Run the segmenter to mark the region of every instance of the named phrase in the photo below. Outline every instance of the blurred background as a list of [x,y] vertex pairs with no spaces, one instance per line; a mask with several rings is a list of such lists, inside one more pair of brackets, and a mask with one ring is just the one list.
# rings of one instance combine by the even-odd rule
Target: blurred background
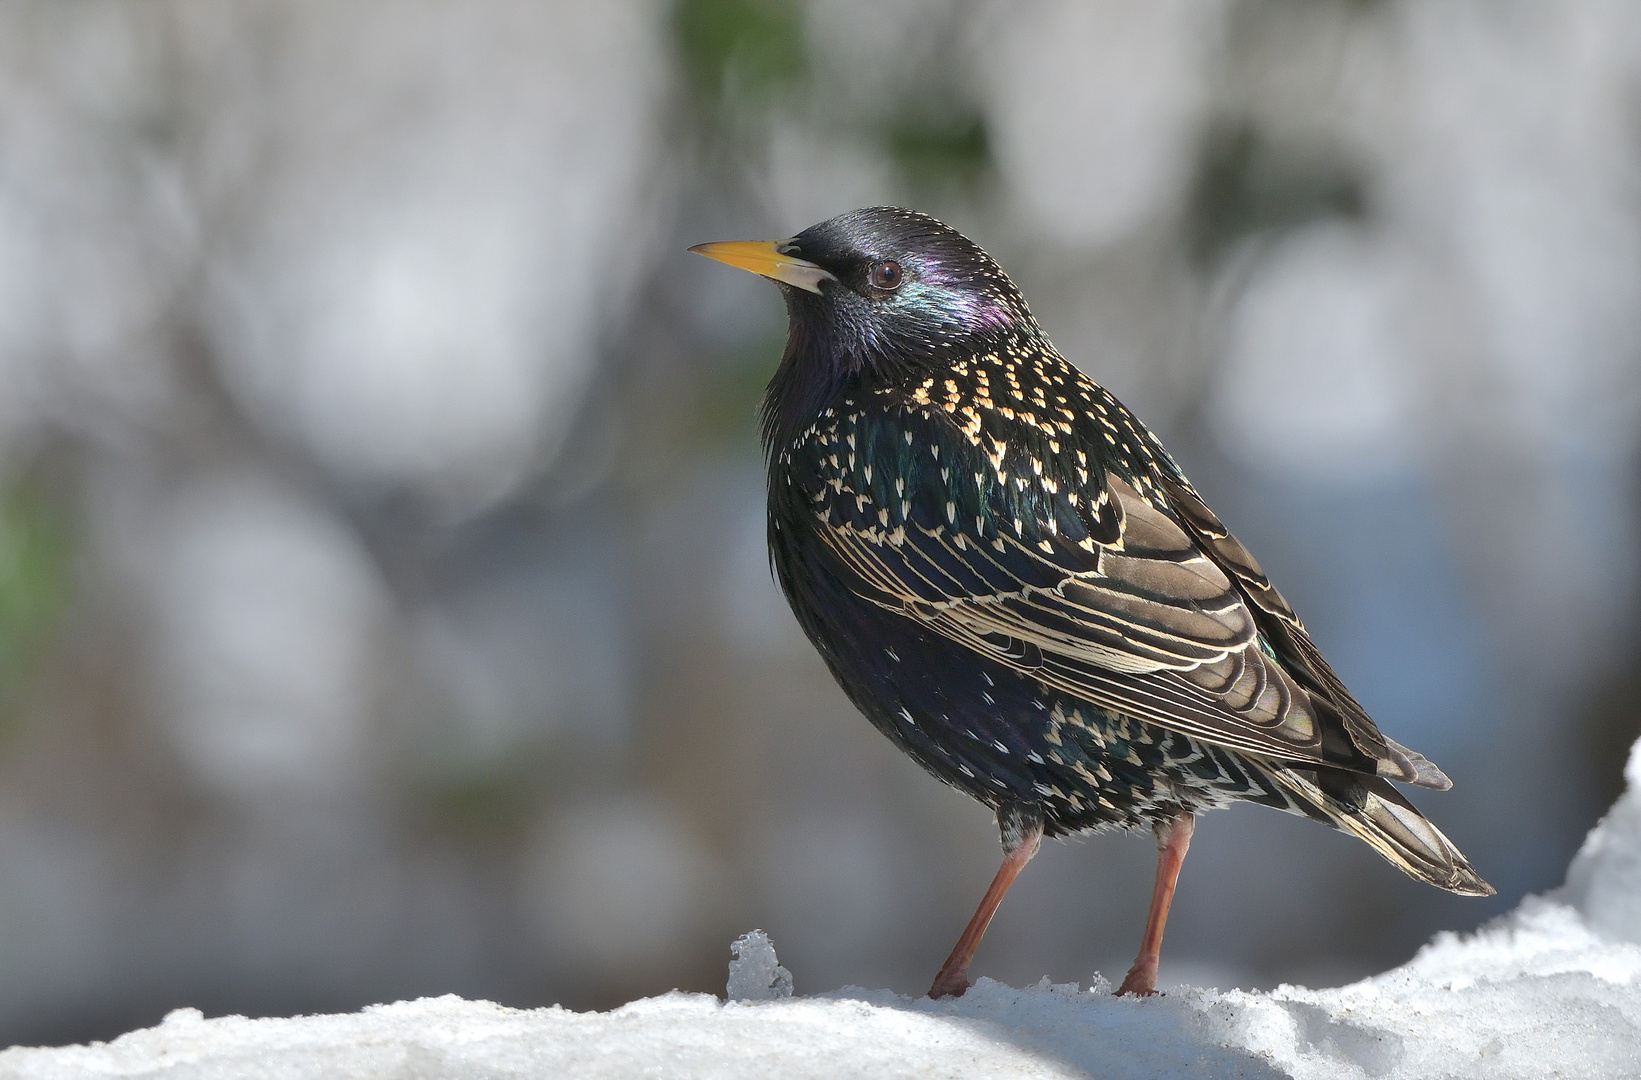
[[[186,1004],[214,1013],[295,1014],[450,991],[519,1006],[604,1007],[673,988],[722,992],[730,938],[766,927],[803,993],[856,984],[922,993],[1000,857],[989,813],[922,774],[852,711],[789,615],[767,569],[754,407],[784,340],[784,309],[769,284],[685,253],[691,242],[784,236],[848,208],[893,201],[930,210],[977,239],[1014,274],[1057,344],[1149,422],[1306,618],[1318,642],[1387,733],[1439,761],[1457,786],[1418,798],[1501,892],[1493,901],[1461,900],[1406,879],[1350,838],[1250,806],[1203,819],[1171,921],[1162,979],[1224,986],[1349,980],[1401,961],[1438,928],[1467,929],[1561,879],[1568,857],[1618,790],[1624,749],[1641,729],[1641,445],[1641,8],[1626,0],[1499,4],[1485,0],[813,0],[250,0],[14,0],[0,7],[0,1043],[104,1039]],[[1121,974],[1139,941],[1154,859],[1149,835],[1050,844],[1002,907],[976,971],[1016,983]]]

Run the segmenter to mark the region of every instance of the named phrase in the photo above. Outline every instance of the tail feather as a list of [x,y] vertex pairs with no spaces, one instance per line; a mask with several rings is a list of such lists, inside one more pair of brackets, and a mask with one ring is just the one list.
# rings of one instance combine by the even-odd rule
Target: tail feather
[[1336,774],[1276,766],[1267,768],[1267,776],[1295,802],[1299,811],[1321,818],[1364,841],[1388,861],[1413,878],[1462,895],[1488,896],[1497,891],[1478,875],[1461,852],[1443,834],[1384,779],[1341,773]]

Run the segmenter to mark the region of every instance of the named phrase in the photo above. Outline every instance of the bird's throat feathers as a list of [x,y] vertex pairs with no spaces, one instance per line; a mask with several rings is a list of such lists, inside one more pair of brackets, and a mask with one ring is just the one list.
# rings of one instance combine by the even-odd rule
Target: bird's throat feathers
[[760,432],[765,453],[772,460],[778,448],[788,445],[798,432],[851,387],[857,385],[867,362],[862,350],[826,318],[819,302],[793,289],[783,287],[789,314],[789,334],[780,362],[766,390],[760,410]]
[[760,432],[765,452],[771,460],[823,412],[854,393],[923,379],[955,360],[995,347],[1023,333],[1040,333],[1028,313],[981,296],[959,297],[962,310],[952,310],[953,295],[943,294],[941,308],[926,307],[917,317],[885,320],[860,305],[824,298],[790,287],[783,287],[789,316],[789,332],[782,358],[761,402]]

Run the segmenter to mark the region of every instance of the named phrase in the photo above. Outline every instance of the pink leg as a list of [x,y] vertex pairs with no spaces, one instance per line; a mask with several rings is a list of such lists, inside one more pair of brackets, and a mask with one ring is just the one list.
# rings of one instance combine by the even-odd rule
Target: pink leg
[[1165,823],[1159,823],[1155,828],[1159,852],[1157,870],[1147,923],[1138,955],[1116,994],[1154,995],[1164,929],[1182,864],[1186,856],[1194,829],[1194,815],[1183,811]]
[[968,967],[1003,897],[1016,877],[1040,848],[1043,827],[1040,819],[1026,823],[1022,834],[1006,852],[1004,860],[976,911],[947,959],[935,978],[928,995],[932,999],[961,996],[969,987]]

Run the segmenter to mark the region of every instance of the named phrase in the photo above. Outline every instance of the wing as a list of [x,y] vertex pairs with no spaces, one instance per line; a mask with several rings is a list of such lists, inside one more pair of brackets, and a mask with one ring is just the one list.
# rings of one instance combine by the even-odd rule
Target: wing
[[1072,424],[1022,423],[993,411],[907,407],[841,415],[819,431],[807,474],[820,484],[805,494],[828,559],[859,596],[916,620],[955,644],[1096,704],[1223,747],[1291,760],[1341,764],[1335,748],[1326,747],[1317,701],[1285,669],[1261,634],[1260,620],[1241,583],[1170,512],[1165,495],[1148,474],[1131,480],[1103,467]]

